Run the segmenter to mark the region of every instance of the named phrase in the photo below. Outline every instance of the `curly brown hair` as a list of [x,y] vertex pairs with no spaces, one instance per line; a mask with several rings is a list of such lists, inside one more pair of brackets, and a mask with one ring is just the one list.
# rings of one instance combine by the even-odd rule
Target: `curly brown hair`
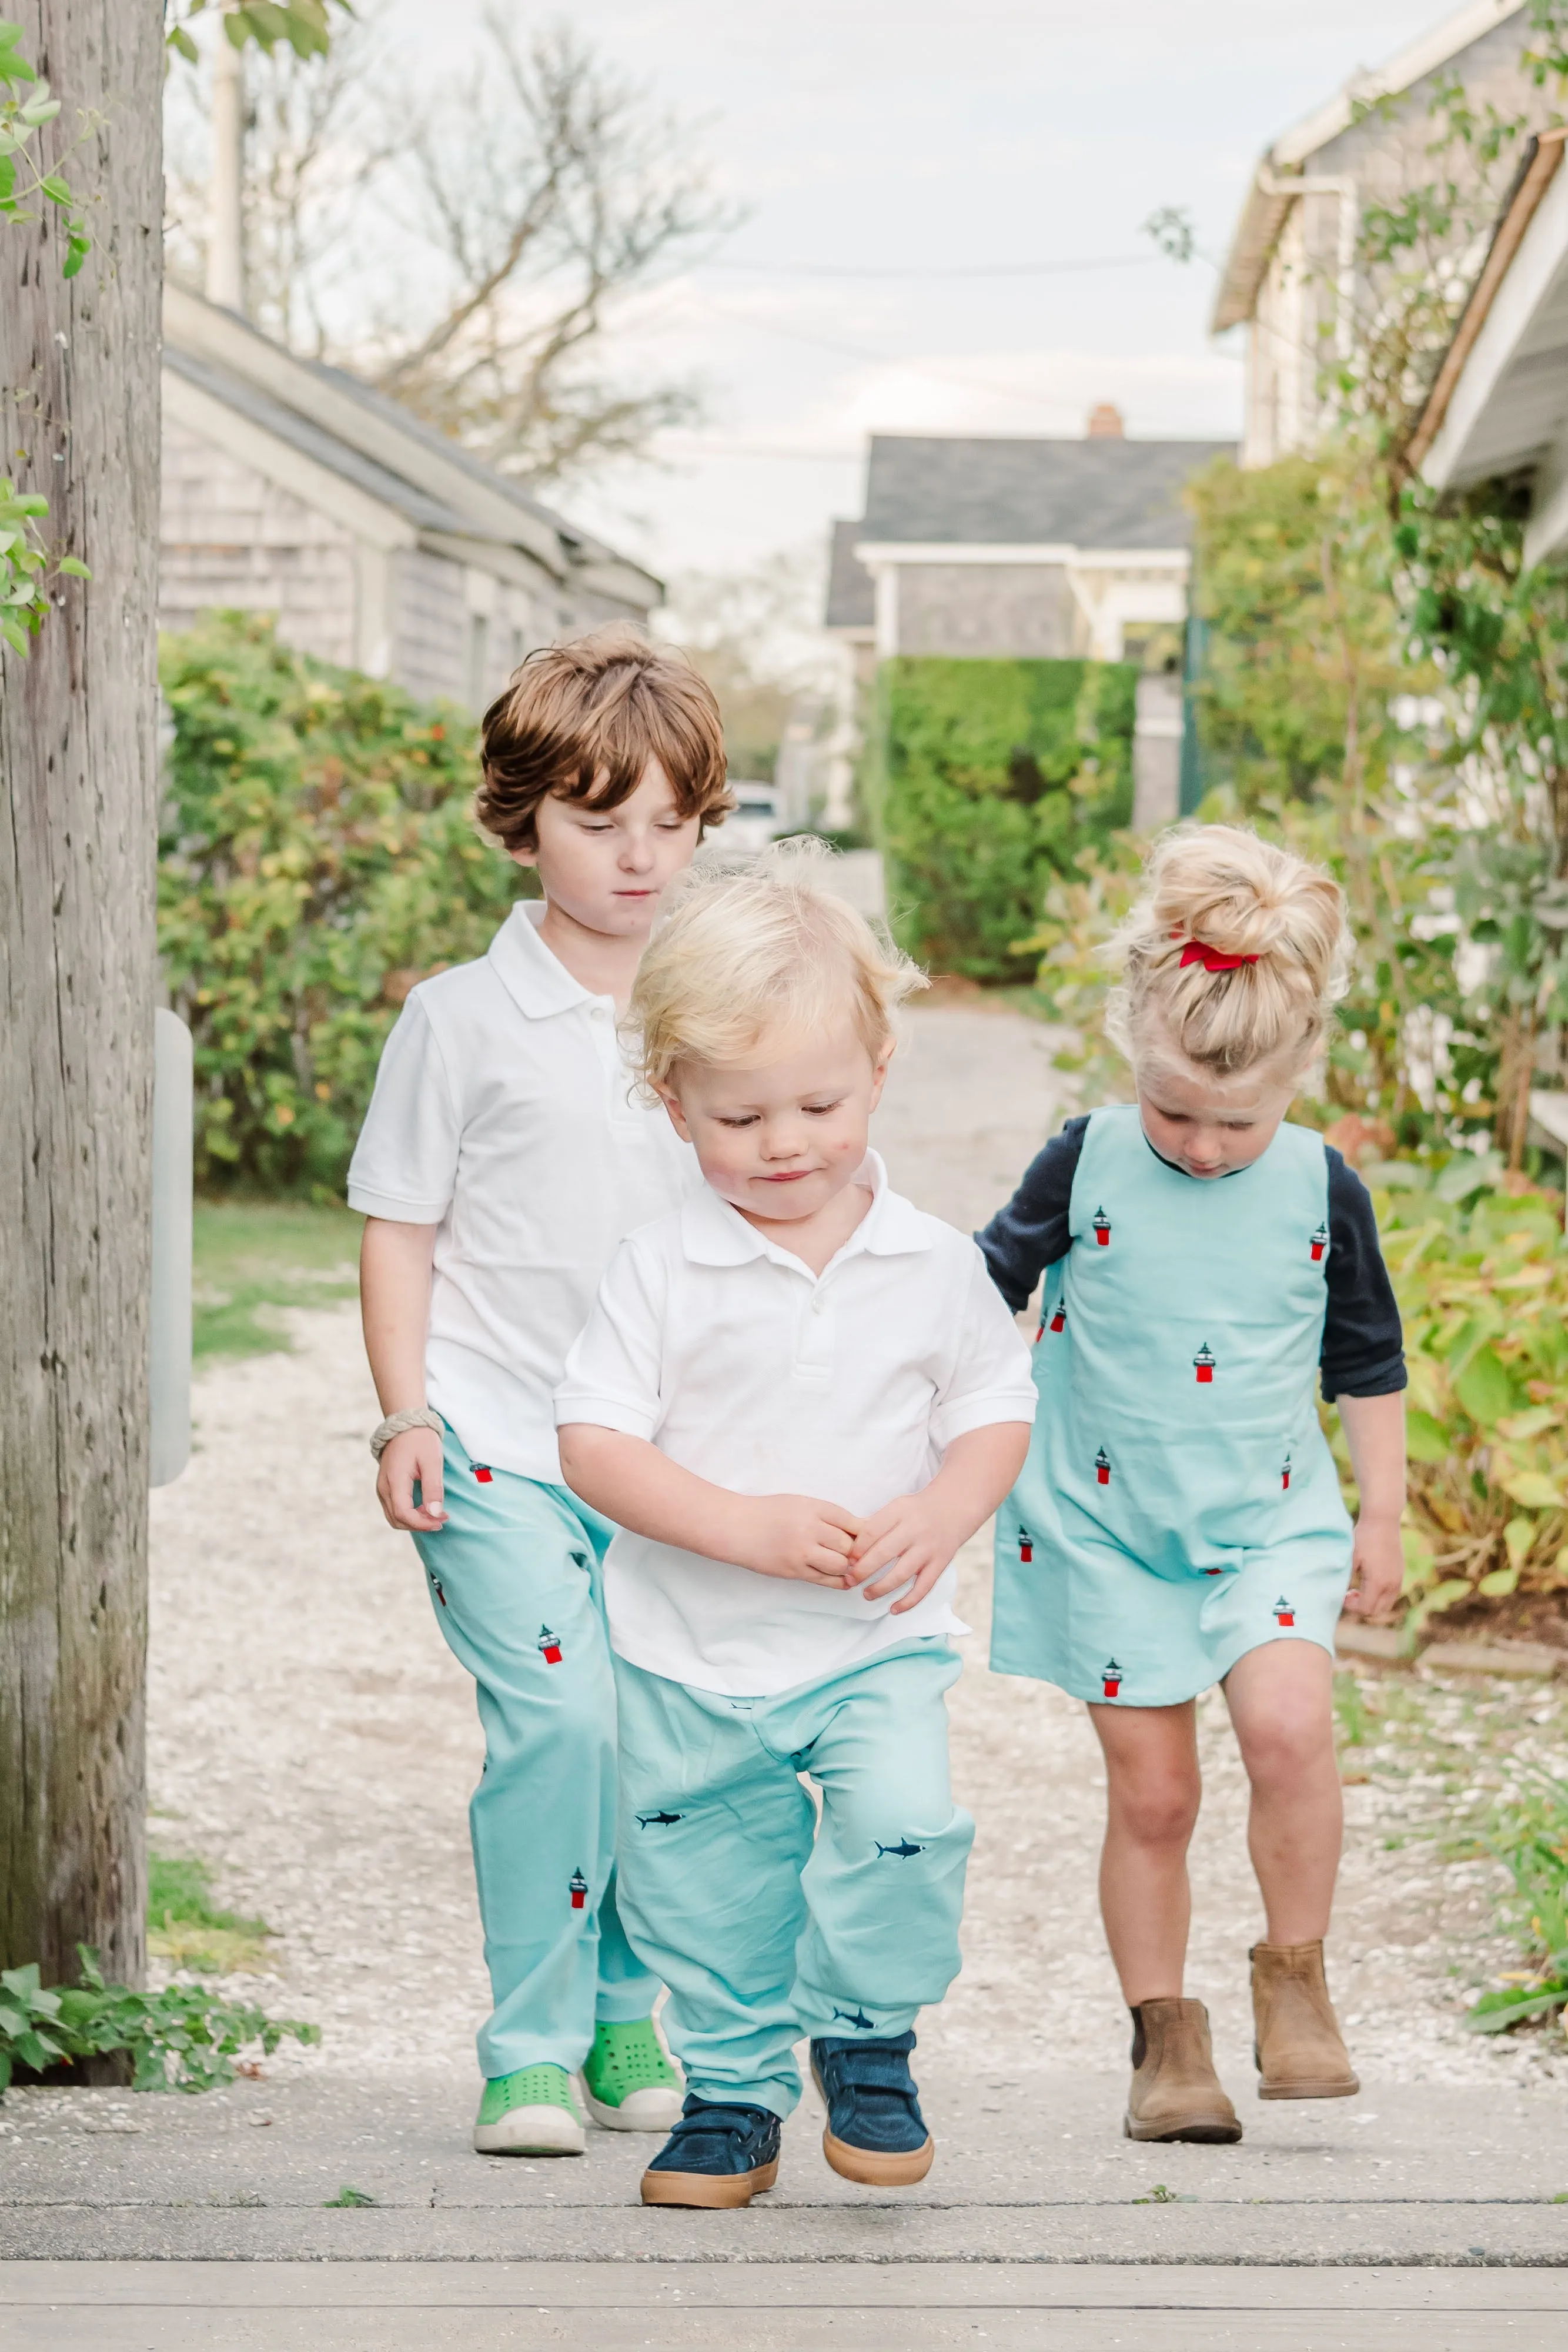
[[619,624],[530,653],[484,716],[481,731],[482,781],[474,803],[477,820],[510,851],[537,848],[536,810],[551,795],[602,809],[617,807],[635,790],[652,759],[663,766],[682,814],[717,824],[735,803],[728,793],[722,719],[714,692],[687,658],[674,649],[652,644],[629,625]]

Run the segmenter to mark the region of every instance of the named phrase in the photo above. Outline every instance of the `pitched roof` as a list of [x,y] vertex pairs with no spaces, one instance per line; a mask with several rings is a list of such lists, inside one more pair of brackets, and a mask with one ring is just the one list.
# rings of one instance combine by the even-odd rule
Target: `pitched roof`
[[426,530],[523,549],[559,578],[591,568],[614,576],[604,583],[634,604],[652,605],[663,592],[658,579],[561,517],[557,511],[346,371],[291,354],[244,319],[170,281],[164,294],[165,362],[178,374]]
[[1180,502],[1180,489],[1190,475],[1218,456],[1234,454],[1233,442],[1113,439],[1022,439],[877,436],[871,443],[865,516],[858,535],[862,542],[1065,545],[1106,550],[1170,549],[1189,544],[1193,523]]
[[1524,562],[1532,564],[1568,543],[1568,502],[1563,494],[1562,464],[1554,454],[1568,436],[1568,172],[1563,169],[1568,128],[1544,131],[1530,142],[1484,262],[1404,456],[1438,490],[1458,489],[1492,476],[1536,475],[1531,516],[1524,541]]
[[231,371],[166,343],[163,355],[164,366],[182,380],[220,400],[250,421],[407,518],[416,528],[465,536],[500,537],[426,495],[409,481],[356,450],[310,419],[263,392]]
[[1496,26],[1522,11],[1521,0],[1465,0],[1465,4],[1396,53],[1381,68],[1353,74],[1334,95],[1279,136],[1261,157],[1238,221],[1216,299],[1210,331],[1220,332],[1251,316],[1266,268],[1294,196],[1281,182],[1294,174],[1355,121],[1358,110],[1384,97],[1397,95],[1443,67]]
[[825,625],[831,628],[868,629],[874,625],[875,591],[872,577],[854,553],[855,543],[865,536],[863,525],[856,520],[840,519],[832,523]]

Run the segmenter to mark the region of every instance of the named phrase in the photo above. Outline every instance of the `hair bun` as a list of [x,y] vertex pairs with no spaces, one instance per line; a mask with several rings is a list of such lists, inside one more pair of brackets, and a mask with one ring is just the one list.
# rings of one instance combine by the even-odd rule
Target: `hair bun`
[[[1125,1049],[1135,1057],[1139,1033],[1151,1009],[1158,1008],[1167,1034],[1194,1063],[1235,1071],[1288,1052],[1309,1058],[1346,982],[1350,942],[1342,891],[1329,873],[1241,826],[1188,824],[1170,829],[1153,845],[1144,895],[1120,936],[1127,970],[1126,990],[1117,1013]],[[1182,962],[1184,947],[1194,941],[1239,964],[1211,972],[1199,958]]]

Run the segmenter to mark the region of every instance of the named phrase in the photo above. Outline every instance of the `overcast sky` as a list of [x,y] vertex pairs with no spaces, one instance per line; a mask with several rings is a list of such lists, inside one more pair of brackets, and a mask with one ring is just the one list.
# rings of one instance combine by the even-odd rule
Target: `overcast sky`
[[[1213,261],[1178,268],[1159,258],[1140,226],[1159,205],[1188,207],[1208,256],[1222,256],[1252,162],[1280,131],[1447,13],[1440,0],[572,0],[570,20],[610,58],[688,117],[725,189],[748,215],[716,260],[664,289],[643,325],[658,363],[702,380],[711,421],[665,444],[671,471],[637,474],[562,500],[660,570],[740,567],[821,532],[831,514],[858,512],[867,434],[873,429],[1073,435],[1096,400],[1114,400],[1136,436],[1230,436],[1239,426],[1240,352],[1207,338]],[[397,0],[398,19],[457,58],[478,15],[477,0]],[[1103,262],[1050,276],[982,276],[1009,264]],[[955,276],[841,276],[849,267]]]

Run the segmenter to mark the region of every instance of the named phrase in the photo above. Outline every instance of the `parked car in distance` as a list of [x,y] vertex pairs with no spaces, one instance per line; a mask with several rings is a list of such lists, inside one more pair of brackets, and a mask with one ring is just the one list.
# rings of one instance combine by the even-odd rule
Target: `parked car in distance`
[[784,825],[775,788],[765,782],[730,778],[729,786],[737,804],[713,836],[715,846],[729,856],[751,856],[764,850]]

